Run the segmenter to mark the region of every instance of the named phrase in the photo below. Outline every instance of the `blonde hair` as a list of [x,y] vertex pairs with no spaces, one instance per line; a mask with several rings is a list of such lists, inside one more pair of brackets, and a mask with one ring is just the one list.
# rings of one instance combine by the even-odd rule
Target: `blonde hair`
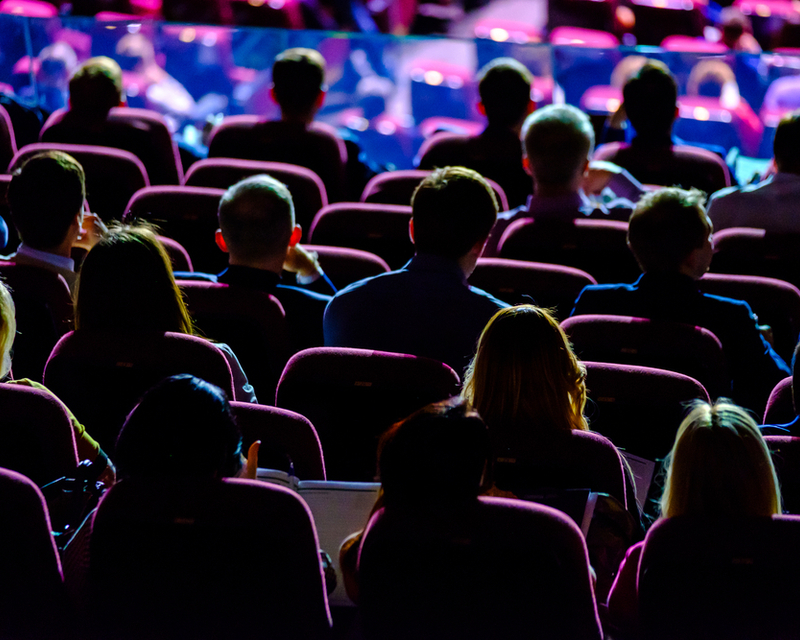
[[713,405],[706,403],[698,404],[683,421],[678,431],[675,443],[669,457],[667,479],[661,502],[661,510],[664,517],[683,515],[714,517],[723,516],[767,516],[781,513],[781,499],[779,485],[769,450],[754,420],[742,408],[722,399]]
[[467,369],[462,395],[487,423],[494,444],[502,443],[504,449],[515,449],[512,443],[528,442],[545,432],[589,429],[583,414],[586,401],[585,368],[575,355],[565,334],[556,320],[547,310],[531,305],[521,305],[500,310],[491,319],[480,336],[476,355]]
[[0,378],[5,378],[8,374],[11,368],[11,358],[10,354],[14,341],[16,333],[15,305],[10,292],[6,284],[0,281],[0,355],[2,358],[0,365]]

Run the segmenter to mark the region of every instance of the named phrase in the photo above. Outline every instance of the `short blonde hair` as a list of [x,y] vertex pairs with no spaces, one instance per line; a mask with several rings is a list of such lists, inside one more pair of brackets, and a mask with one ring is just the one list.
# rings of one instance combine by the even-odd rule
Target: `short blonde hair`
[[2,359],[0,366],[0,378],[4,378],[9,372],[11,368],[11,359],[10,354],[14,341],[16,333],[15,305],[9,289],[5,283],[0,280],[0,355]]
[[662,516],[669,517],[683,515],[711,517],[730,516],[767,516],[781,513],[781,499],[779,485],[769,450],[755,421],[741,408],[724,399],[712,405],[704,402],[696,405],[680,425],[673,448],[669,457],[667,479],[661,502]]
[[462,395],[487,423],[497,456],[506,452],[515,456],[517,447],[523,448],[540,435],[555,431],[588,430],[583,413],[586,402],[585,367],[575,355],[565,334],[555,318],[547,310],[531,305],[521,305],[500,310],[491,319],[480,336],[476,355],[468,367]]

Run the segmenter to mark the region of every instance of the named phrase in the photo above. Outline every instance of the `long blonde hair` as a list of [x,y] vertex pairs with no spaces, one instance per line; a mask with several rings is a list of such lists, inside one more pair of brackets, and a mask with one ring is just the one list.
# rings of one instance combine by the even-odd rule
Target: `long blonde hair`
[[683,421],[678,431],[670,456],[666,483],[661,502],[662,516],[669,517],[681,515],[704,516],[767,516],[781,513],[781,496],[776,474],[767,445],[754,420],[742,408],[722,399],[713,405],[706,403],[698,404]]
[[587,430],[588,426],[583,414],[586,401],[585,368],[575,355],[565,334],[556,320],[547,310],[531,305],[521,305],[500,310],[491,319],[480,336],[476,355],[467,369],[462,395],[487,423],[494,441],[506,439],[519,441],[554,431]]
[[11,359],[10,354],[14,341],[16,333],[15,306],[12,296],[7,286],[4,282],[0,281],[0,379],[5,378],[11,369]]

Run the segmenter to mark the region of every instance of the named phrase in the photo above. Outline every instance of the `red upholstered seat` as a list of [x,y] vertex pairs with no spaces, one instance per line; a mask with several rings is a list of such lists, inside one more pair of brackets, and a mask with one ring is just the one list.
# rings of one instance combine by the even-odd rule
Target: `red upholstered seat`
[[797,415],[794,405],[792,393],[792,377],[787,377],[777,384],[771,393],[766,406],[763,422],[765,424],[785,424],[791,422]]

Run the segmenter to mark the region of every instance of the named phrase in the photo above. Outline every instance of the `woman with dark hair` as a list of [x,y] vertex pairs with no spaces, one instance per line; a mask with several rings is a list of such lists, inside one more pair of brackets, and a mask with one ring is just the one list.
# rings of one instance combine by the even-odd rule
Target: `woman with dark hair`
[[[76,291],[75,316],[75,330],[126,330],[136,332],[174,332],[194,335],[194,328],[180,290],[175,281],[169,258],[153,227],[140,223],[133,225],[118,225],[110,228],[107,234],[88,253],[81,268]],[[256,402],[255,393],[232,350],[226,344],[214,343],[226,357],[234,377],[235,400]]]
[[118,438],[116,449],[116,460],[120,478],[139,477],[209,478],[236,477],[255,478],[259,445],[258,441],[251,445],[247,459],[242,456],[242,437],[234,418],[226,395],[221,389],[196,377],[188,375],[177,375],[166,379],[147,391],[128,416]]

